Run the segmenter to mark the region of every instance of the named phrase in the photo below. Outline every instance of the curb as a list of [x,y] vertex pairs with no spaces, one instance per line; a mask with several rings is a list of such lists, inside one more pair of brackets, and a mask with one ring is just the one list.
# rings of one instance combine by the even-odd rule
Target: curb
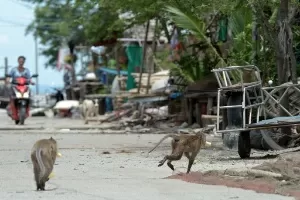
[[26,127],[26,124],[25,126],[9,127],[0,127],[0,131],[18,131],[35,130],[108,130],[106,129],[115,130],[120,130],[119,127],[113,126],[115,127],[103,127],[99,126],[87,127],[78,126],[80,127],[67,127],[69,126],[63,127]]

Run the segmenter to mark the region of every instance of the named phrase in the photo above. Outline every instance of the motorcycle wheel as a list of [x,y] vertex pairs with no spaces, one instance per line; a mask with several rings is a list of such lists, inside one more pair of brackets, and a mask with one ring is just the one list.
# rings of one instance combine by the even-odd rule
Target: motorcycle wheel
[[26,116],[26,107],[21,106],[19,109],[19,119],[20,125],[24,125],[25,120]]

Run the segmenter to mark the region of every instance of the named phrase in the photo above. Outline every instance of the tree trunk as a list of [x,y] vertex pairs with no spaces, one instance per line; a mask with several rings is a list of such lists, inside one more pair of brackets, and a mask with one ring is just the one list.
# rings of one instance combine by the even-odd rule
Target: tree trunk
[[[277,60],[277,64],[278,84],[280,85],[284,83],[292,80],[293,83],[297,83],[297,78],[295,62],[295,56],[293,50],[293,42],[292,33],[290,25],[289,14],[289,0],[281,0],[280,3],[278,19],[277,24],[279,29],[276,48]],[[282,106],[289,110],[289,97],[285,96],[281,101]],[[281,130],[286,134],[291,134],[290,128],[285,128]],[[282,109],[280,109],[280,116],[287,116],[287,113]],[[284,91],[281,91],[281,96]]]
[[93,68],[93,72],[97,75],[96,71],[98,67],[99,63],[98,62],[98,55],[96,53],[92,52],[92,58]]
[[165,35],[168,41],[169,44],[171,40],[171,36],[169,32],[167,27],[167,23],[165,19],[161,18],[159,19],[161,20],[159,20],[165,33]]
[[139,95],[141,87],[141,82],[143,70],[146,60],[147,44],[148,38],[148,34],[149,30],[150,20],[148,20],[146,27],[146,31],[144,40],[143,51],[142,66],[140,66],[140,72],[139,79],[138,92],[137,92]]

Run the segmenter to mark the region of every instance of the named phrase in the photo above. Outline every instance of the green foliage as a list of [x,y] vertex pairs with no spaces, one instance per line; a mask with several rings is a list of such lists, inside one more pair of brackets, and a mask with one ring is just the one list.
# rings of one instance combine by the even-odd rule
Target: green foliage
[[120,36],[124,30],[126,26],[125,22],[119,19],[117,12],[113,12],[112,10],[97,3],[97,1],[83,1],[77,0],[75,4],[76,7],[81,9],[81,16],[77,18],[76,23],[78,26],[82,26],[84,33],[85,38],[87,43],[90,44],[97,42],[101,40],[108,39],[112,38],[114,32],[118,33],[120,34],[116,36]]
[[224,59],[220,56],[216,49],[212,44],[209,39],[206,35],[206,29],[207,25],[205,23],[202,19],[191,12],[188,11],[180,6],[176,7],[167,6],[166,9],[171,15],[171,17],[176,24],[180,27],[188,30],[200,40],[204,41],[210,48],[219,59],[222,64],[226,64],[225,63]]
[[33,3],[37,5],[35,9],[35,18],[33,22],[28,26],[26,30],[26,34],[32,33],[38,38],[40,39],[40,43],[47,47],[41,50],[41,54],[48,58],[46,65],[54,68],[56,65],[58,51],[62,43],[72,40],[76,43],[79,43],[83,41],[82,32],[74,22],[74,18],[75,19],[80,16],[80,9],[76,7],[69,1],[51,0],[53,1],[27,0],[23,0],[25,1]]
[[[173,73],[182,76],[183,82],[190,83],[200,79],[208,73],[212,67],[222,67],[230,65],[243,65],[255,63],[263,71],[265,78],[273,78],[276,73],[275,50],[278,32],[278,27],[277,23],[278,17],[279,0],[264,1],[258,0],[203,0],[199,1],[195,0],[146,0],[142,1],[134,0],[91,0],[87,1],[77,0],[73,1],[69,0],[23,0],[37,5],[35,12],[35,19],[28,27],[26,32],[35,34],[47,48],[42,50],[42,54],[48,58],[47,66],[56,66],[56,57],[61,43],[71,40],[76,44],[92,44],[98,41],[111,38],[116,36],[120,37],[126,29],[138,24],[143,24],[149,20],[154,18],[158,18],[160,25],[160,29],[164,30],[168,39],[170,39],[167,27],[168,22],[172,21],[181,28],[187,30],[196,36],[202,43],[205,56],[200,57],[192,54],[187,51],[183,54],[182,58],[175,64],[167,59],[170,52],[167,51],[156,54],[156,63],[159,68],[167,69],[171,69]],[[206,33],[209,22],[204,20],[208,14],[216,15],[221,14],[228,17],[229,21],[229,26],[232,32],[233,40],[228,53],[229,57],[225,61],[218,51],[217,47],[223,44],[212,44],[210,39]],[[298,26],[293,26],[295,46],[300,44],[300,30]],[[256,22],[259,33],[258,41],[254,42],[252,38],[252,28]],[[295,0],[290,1],[295,8],[300,3]],[[118,16],[130,13],[132,15],[122,19]]]
[[176,83],[183,84],[189,84],[201,79],[203,76],[203,65],[198,59],[191,55],[185,55],[181,57],[176,66],[172,67],[171,67],[170,71],[172,76],[177,76],[181,78],[181,80]]
[[252,35],[252,11],[244,7],[243,7],[230,14],[229,19],[228,17],[229,25],[229,29],[232,31],[233,39],[228,61],[228,65],[244,65],[253,64],[252,50],[253,46]]

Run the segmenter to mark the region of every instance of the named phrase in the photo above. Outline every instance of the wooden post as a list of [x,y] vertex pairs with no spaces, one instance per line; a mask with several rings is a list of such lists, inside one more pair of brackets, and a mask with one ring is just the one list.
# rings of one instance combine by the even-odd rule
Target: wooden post
[[188,101],[188,125],[192,125],[193,121],[193,105],[194,101],[191,97]]
[[189,103],[187,102],[189,102],[188,98],[184,97],[182,99],[183,102],[182,111],[184,115],[185,120],[188,120],[189,116],[188,114],[189,108]]
[[5,61],[4,65],[5,63],[4,70],[4,75],[5,77],[7,73],[8,75],[8,59],[6,56],[4,60]]
[[207,106],[207,110],[206,114],[209,115],[213,114],[212,113],[213,99],[212,97],[208,97]]
[[196,107],[195,105],[196,109],[195,108],[196,112],[196,118],[197,124],[199,124],[201,128],[203,127],[202,118],[201,106],[199,105],[202,105],[198,102],[196,102]]
[[121,69],[118,59],[119,56],[118,51],[118,42],[115,46],[115,54],[116,66],[118,74],[118,84],[121,91],[121,86],[120,77],[121,77],[120,73]]
[[147,48],[147,44],[148,34],[149,30],[150,20],[148,20],[146,28],[145,38],[144,39],[143,54],[142,67],[141,65],[139,79],[138,89],[137,93],[139,94],[140,93],[141,83],[142,76],[144,64],[145,64],[145,60]]
[[153,61],[152,68],[150,71],[149,69],[148,72],[148,76],[147,83],[146,94],[148,94],[149,93],[150,81],[152,73],[152,71],[153,68],[153,72],[154,72],[155,64],[154,59],[156,51],[156,36],[157,36],[156,32],[158,21],[156,18],[154,30],[153,33],[154,33],[152,41],[152,57]]
[[69,54],[71,55],[71,73],[72,79],[71,86],[72,84],[71,92],[72,100],[75,100],[76,99],[75,92],[74,88],[76,84],[76,75],[73,59],[73,53]]

